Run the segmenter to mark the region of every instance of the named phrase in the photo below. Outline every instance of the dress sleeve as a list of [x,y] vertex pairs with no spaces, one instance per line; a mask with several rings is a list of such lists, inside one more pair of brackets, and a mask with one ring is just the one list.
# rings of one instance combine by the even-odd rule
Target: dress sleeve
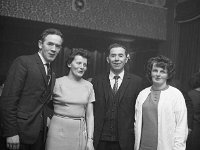
[[89,101],[90,103],[95,102],[95,95],[94,90],[92,85],[91,85],[89,93]]
[[174,150],[181,150],[185,149],[187,136],[188,132],[187,119],[187,111],[185,101],[183,96],[180,92],[179,94],[178,92],[175,104],[174,108],[175,112],[176,125],[174,146]]

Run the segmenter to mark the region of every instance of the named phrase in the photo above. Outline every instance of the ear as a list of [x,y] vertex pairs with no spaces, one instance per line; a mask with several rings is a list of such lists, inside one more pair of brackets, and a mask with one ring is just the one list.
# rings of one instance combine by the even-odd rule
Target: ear
[[71,68],[71,63],[66,65],[69,66],[67,67]]
[[130,58],[130,56],[131,55],[127,54],[125,62],[127,63]]
[[39,49],[42,49],[42,41],[40,40],[39,39],[38,44]]
[[109,59],[110,58],[106,57],[107,63],[109,63]]

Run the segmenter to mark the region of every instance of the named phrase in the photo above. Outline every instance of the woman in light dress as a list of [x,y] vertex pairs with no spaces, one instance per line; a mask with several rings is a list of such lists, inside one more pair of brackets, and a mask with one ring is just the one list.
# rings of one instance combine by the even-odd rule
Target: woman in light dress
[[171,60],[163,56],[159,56],[157,57],[153,57],[149,59],[146,69],[147,77],[152,83],[152,86],[145,89],[140,92],[137,98],[135,108],[135,150],[185,150],[186,146],[186,141],[188,132],[187,119],[187,111],[184,98],[181,92],[176,88],[169,85],[169,81],[173,78],[175,67]]
[[82,49],[74,49],[69,57],[68,62],[67,60],[67,65],[69,69],[69,74],[60,78],[56,79],[56,81],[53,94],[54,114],[51,120],[47,137],[46,146],[46,150],[94,150],[93,143],[94,120],[93,111],[93,102],[95,101],[95,97],[93,87],[91,83],[87,81],[82,78],[87,68],[88,56],[87,51]]

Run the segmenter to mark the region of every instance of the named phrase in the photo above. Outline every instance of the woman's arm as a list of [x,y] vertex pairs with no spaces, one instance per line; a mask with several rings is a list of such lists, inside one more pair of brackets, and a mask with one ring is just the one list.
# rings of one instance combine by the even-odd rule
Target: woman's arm
[[184,150],[186,146],[186,142],[188,133],[187,118],[187,111],[185,103],[185,101],[182,95],[178,96],[177,95],[177,100],[175,104],[175,116],[176,122],[175,137],[174,146],[174,150]]
[[87,149],[85,150],[94,150],[93,144],[93,140],[94,126],[94,122],[93,107],[93,103],[91,102],[89,102],[87,106],[86,118],[87,130],[88,137],[87,142]]

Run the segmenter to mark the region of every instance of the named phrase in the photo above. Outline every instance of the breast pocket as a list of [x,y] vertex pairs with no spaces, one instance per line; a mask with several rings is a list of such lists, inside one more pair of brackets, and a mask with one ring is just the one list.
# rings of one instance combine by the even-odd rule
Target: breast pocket
[[17,114],[17,118],[20,119],[26,120],[30,117],[30,113],[22,112],[18,112]]

